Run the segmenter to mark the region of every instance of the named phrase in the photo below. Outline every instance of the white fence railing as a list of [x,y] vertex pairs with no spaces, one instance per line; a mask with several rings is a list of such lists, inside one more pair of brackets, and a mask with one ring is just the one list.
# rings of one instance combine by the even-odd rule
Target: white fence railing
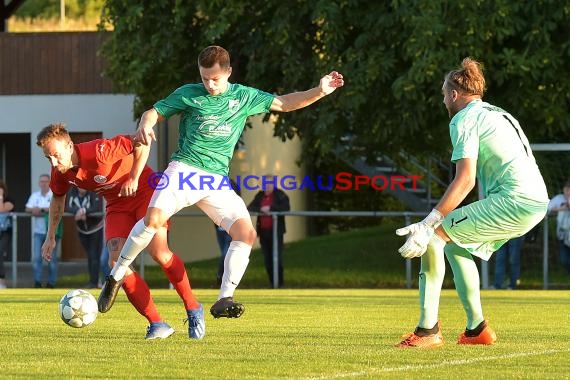
[[[418,212],[395,212],[373,211],[291,211],[287,212],[272,212],[273,224],[273,269],[274,276],[272,284],[274,288],[278,288],[278,270],[277,217],[280,215],[290,217],[381,217],[404,218],[403,225],[407,225],[411,223],[413,218],[420,218],[426,216],[426,213]],[[17,287],[18,275],[18,252],[17,248],[18,240],[18,218],[29,218],[34,216],[28,213],[15,212],[10,214],[12,218],[12,246],[11,261],[12,287]],[[549,273],[549,265],[548,261],[549,253],[549,240],[548,225],[549,217],[547,216],[543,221],[543,245],[542,249],[543,257],[543,289],[548,289]],[[482,288],[486,289],[489,287],[488,262],[481,260],[481,282]],[[412,267],[410,258],[406,262],[406,287],[411,289],[413,282]],[[175,216],[201,217],[205,217],[205,214],[198,212],[180,212]],[[140,267],[141,269],[141,274],[144,278],[144,255],[141,255]],[[257,213],[252,213],[253,216],[260,215]],[[64,214],[71,217],[71,214]]]

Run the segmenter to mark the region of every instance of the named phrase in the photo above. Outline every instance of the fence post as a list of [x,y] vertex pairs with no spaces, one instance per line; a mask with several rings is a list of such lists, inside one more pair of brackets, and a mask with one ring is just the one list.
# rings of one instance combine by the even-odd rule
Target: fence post
[[[18,267],[17,256],[17,215],[12,213],[12,252],[11,257],[12,255],[12,288],[17,288],[17,280],[18,274],[17,265]],[[4,254],[1,251],[0,254]]]
[[[412,263],[411,259],[406,259],[406,288],[411,289],[412,287]],[[407,226],[411,224],[410,216],[407,214],[405,214],[405,226]]]
[[272,213],[272,236],[273,243],[272,250],[272,256],[273,276],[272,280],[273,284],[273,289],[278,288],[279,284],[278,283],[278,215]]
[[546,290],[548,289],[548,274],[549,270],[548,266],[549,248],[549,242],[548,219],[548,215],[544,218],[543,235],[543,289]]

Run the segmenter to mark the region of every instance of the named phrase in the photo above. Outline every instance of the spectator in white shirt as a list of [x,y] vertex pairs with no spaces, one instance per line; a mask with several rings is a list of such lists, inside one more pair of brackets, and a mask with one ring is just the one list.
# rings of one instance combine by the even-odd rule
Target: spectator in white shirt
[[556,230],[559,243],[559,248],[560,260],[562,265],[568,274],[570,274],[570,209],[569,205],[570,199],[570,181],[567,181],[563,187],[563,193],[555,196],[550,200],[548,207],[548,213],[557,213],[557,226]]
[[[27,202],[25,207],[25,211],[32,214],[33,238],[32,263],[34,282],[34,287],[38,288],[42,288],[42,281],[43,259],[41,253],[41,248],[45,240],[47,231],[47,224],[46,217],[49,213],[49,208],[52,197],[52,192],[49,187],[50,181],[50,175],[46,174],[42,174],[39,178],[39,186],[40,190],[32,193]],[[58,260],[56,253],[48,263],[48,279],[45,285],[48,288],[54,288],[57,280]],[[58,252],[61,235],[57,240],[55,252]]]

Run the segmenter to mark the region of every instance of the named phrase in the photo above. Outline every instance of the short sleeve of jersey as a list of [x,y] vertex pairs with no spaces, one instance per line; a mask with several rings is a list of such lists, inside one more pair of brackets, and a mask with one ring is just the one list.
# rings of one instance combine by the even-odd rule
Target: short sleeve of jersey
[[66,194],[69,190],[71,188],[71,184],[64,178],[62,174],[58,172],[54,167],[51,171],[50,188],[52,193],[58,196],[62,196]]
[[124,135],[119,135],[112,138],[97,140],[95,151],[97,161],[106,163],[115,162],[131,154],[134,149],[134,145],[130,136]]
[[477,158],[479,149],[479,140],[477,125],[472,114],[468,113],[469,109],[464,109],[464,112],[460,112],[454,116],[450,123],[450,134],[453,150],[451,160],[452,162],[456,162],[461,159],[466,158]]
[[182,112],[188,108],[192,98],[207,95],[207,93],[201,84],[188,84],[187,85],[181,86],[165,98],[156,102],[153,107],[156,109],[159,114],[166,118],[168,118],[174,115]]
[[275,97],[275,95],[250,87],[242,86],[242,88],[247,94],[248,115],[250,116],[262,113],[266,113],[269,111]]

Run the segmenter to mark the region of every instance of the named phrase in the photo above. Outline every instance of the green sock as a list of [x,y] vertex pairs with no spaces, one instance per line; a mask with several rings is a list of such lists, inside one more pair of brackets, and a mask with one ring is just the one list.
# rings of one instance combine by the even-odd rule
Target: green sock
[[445,254],[452,269],[454,276],[454,281],[457,292],[466,313],[467,319],[467,330],[473,330],[484,320],[480,297],[480,286],[479,273],[475,262],[472,255],[464,249],[454,244],[448,244],[445,249]]
[[419,276],[420,310],[420,316],[418,326],[419,328],[430,329],[435,325],[437,328],[438,316],[438,312],[441,289],[445,273],[445,265],[444,252],[445,242],[438,235],[434,235],[429,243],[425,254],[421,258],[421,266]]

